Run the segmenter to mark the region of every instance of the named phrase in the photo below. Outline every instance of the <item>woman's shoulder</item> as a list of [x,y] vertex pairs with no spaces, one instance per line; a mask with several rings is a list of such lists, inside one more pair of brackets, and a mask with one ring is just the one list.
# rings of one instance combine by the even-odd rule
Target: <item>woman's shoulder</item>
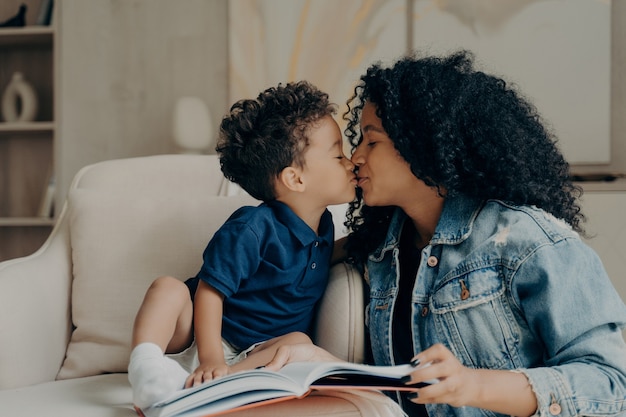
[[599,265],[598,256],[592,248],[582,240],[579,234],[575,231],[564,221],[536,207],[510,204],[501,201],[493,200],[486,203],[477,218],[468,243],[476,248],[475,253],[480,255],[483,260],[488,259],[492,262],[498,262],[508,266],[511,270],[516,270],[524,264],[529,265],[560,264],[577,265],[588,264]]
[[487,218],[491,217],[493,222],[498,229],[505,228],[511,232],[515,232],[516,235],[526,236],[533,239],[545,239],[554,243],[565,239],[569,239],[580,240],[580,236],[572,228],[567,222],[535,206],[525,205],[518,205],[512,204],[498,200],[488,200],[482,210]]

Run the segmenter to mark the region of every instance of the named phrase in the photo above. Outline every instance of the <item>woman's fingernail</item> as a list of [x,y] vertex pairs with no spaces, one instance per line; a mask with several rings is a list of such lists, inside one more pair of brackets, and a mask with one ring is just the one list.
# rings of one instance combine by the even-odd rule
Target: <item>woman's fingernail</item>
[[419,398],[418,397],[418,392],[411,392],[407,394],[407,399],[411,400]]
[[399,380],[404,384],[405,384],[411,381],[411,375],[407,375],[403,377]]
[[419,358],[413,358],[415,359],[411,360],[410,365],[414,367],[418,366],[420,363],[420,362]]

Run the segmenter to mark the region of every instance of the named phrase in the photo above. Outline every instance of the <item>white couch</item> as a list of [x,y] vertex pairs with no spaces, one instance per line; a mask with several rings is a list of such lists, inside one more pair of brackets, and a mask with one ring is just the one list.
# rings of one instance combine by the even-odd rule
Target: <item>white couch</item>
[[[223,178],[216,156],[182,155],[163,155],[108,161],[85,167],[75,177],[59,219],[48,241],[33,255],[0,263],[0,416],[95,417],[135,416],[126,372],[133,318],[148,286],[156,276],[167,274],[183,279],[196,274],[201,262],[201,253],[214,230],[240,205],[258,203],[249,196],[231,192],[231,185]],[[316,342],[344,359],[358,362],[363,359],[363,288],[360,276],[346,264],[333,267],[330,283],[317,318]],[[400,414],[398,408],[382,394],[359,394],[352,392],[329,392],[230,415],[279,416],[384,416]]]

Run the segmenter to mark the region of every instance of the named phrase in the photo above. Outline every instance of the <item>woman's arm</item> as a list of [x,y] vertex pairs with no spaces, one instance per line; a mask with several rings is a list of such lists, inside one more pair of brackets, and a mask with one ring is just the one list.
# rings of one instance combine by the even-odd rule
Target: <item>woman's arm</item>
[[620,330],[626,323],[626,307],[611,283],[597,254],[577,238],[567,238],[537,249],[518,269],[511,284],[513,300],[523,315],[529,330],[544,345],[543,365],[518,369],[529,379],[537,398],[540,415],[548,415],[552,408],[559,409],[561,416],[588,415],[592,414],[621,415],[626,411],[626,347]]
[[186,382],[185,387],[191,387],[224,375],[228,374],[228,367],[225,363],[221,336],[222,320],[223,298],[222,294],[201,280],[200,281],[195,295],[194,306],[194,325],[195,339],[197,346],[200,365],[189,377]]

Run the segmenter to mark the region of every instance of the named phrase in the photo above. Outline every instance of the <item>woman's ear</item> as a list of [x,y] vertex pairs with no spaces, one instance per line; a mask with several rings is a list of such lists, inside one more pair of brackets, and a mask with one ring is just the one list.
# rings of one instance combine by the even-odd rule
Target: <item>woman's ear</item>
[[302,173],[300,169],[292,166],[290,166],[283,169],[279,175],[279,182],[290,191],[298,192],[302,192],[305,188],[302,176]]

